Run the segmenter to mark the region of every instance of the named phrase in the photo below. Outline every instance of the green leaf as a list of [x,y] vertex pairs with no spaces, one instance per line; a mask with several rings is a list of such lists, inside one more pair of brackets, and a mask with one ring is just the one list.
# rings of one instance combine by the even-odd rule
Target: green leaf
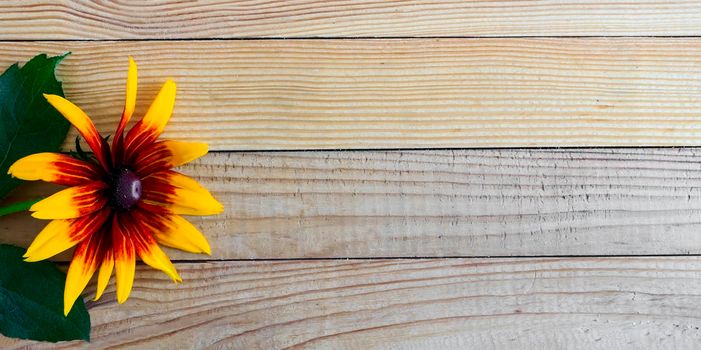
[[47,261],[31,263],[24,262],[22,257],[25,252],[22,248],[6,245],[0,245],[0,332],[6,336],[16,338],[55,342],[59,341],[80,339],[89,341],[90,329],[90,319],[82,298],[78,299],[75,305],[67,317],[63,316],[63,292],[66,276],[52,263]]
[[9,168],[16,160],[33,153],[58,151],[66,137],[69,127],[69,122],[49,104],[42,95],[43,93],[54,94],[63,96],[62,84],[55,78],[55,70],[57,66],[68,54],[48,58],[46,54],[41,54],[34,57],[21,68],[16,64],[9,67],[0,77],[0,199],[4,198],[7,194],[21,182],[7,174]]

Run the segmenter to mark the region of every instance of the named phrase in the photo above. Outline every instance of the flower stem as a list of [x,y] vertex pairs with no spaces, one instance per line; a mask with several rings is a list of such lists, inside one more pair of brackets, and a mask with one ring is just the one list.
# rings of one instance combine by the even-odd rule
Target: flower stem
[[33,199],[35,200],[30,200],[11,204],[0,208],[0,217],[6,215],[12,214],[17,212],[24,211],[28,210],[31,206],[42,199]]

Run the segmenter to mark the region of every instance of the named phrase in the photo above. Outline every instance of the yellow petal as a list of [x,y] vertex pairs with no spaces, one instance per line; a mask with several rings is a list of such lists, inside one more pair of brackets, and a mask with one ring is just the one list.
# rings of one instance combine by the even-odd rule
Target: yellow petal
[[58,95],[44,94],[44,96],[48,102],[66,118],[81,134],[91,136],[98,134],[94,125],[88,115],[73,103]]
[[176,83],[169,79],[163,86],[145,115],[128,133],[125,141],[126,153],[131,154],[137,153],[140,148],[155,140],[163,131],[167,123],[170,118],[174,107],[176,92]]
[[64,251],[69,249],[79,243],[79,240],[72,238],[73,234],[71,231],[71,220],[53,220],[40,232],[29,247],[24,256],[26,262],[35,262],[50,258]]
[[108,146],[102,138],[89,117],[78,107],[61,96],[55,95],[44,94],[45,99],[68,120],[79,132],[83,136],[90,147],[93,151],[98,160],[105,168],[109,164],[108,153]]
[[132,289],[135,272],[135,252],[134,247],[126,232],[121,228],[116,215],[113,221],[113,235],[115,270],[117,290],[117,299],[120,304],[124,303],[128,298]]
[[[117,288],[117,298],[119,304],[123,304],[128,298],[132,289],[135,272],[135,260],[132,254],[130,259],[115,259],[116,280]],[[132,253],[133,255],[133,246],[132,248]]]
[[126,92],[125,105],[122,117],[122,121],[120,123],[126,124],[130,119],[133,114],[135,108],[137,92],[137,68],[136,64],[131,56],[129,58],[129,66],[127,79],[126,86]]
[[67,274],[64,292],[64,315],[68,315],[78,297],[81,295],[97,268],[97,260],[95,255],[97,254],[97,247],[91,247],[91,244],[95,244],[96,239],[91,239],[83,241],[77,248],[75,252]]
[[203,253],[211,255],[211,248],[207,240],[201,232],[193,225],[188,221],[179,215],[174,215],[164,221],[166,228],[165,230],[158,230],[154,232],[157,240],[164,245],[174,248],[194,253]]
[[171,80],[167,80],[162,87],[160,91],[143,118],[143,123],[147,128],[155,130],[158,134],[162,133],[173,112],[176,94],[176,86],[175,82]]
[[154,173],[170,169],[177,166],[187,163],[208,153],[208,146],[206,143],[192,142],[187,142],[168,140],[156,142],[147,147],[135,157],[134,168],[140,176],[145,177]]
[[172,167],[183,165],[207,154],[208,152],[208,144],[197,142],[188,142],[169,140],[163,141],[163,145],[167,148],[171,155],[169,161]]
[[[224,209],[222,204],[215,199],[207,189],[200,185],[195,181],[183,175],[178,182],[174,181],[175,185],[180,187],[175,190],[175,198],[173,202],[169,207],[174,213],[184,215],[213,215],[221,213]],[[187,179],[190,181],[184,181],[181,179]]]
[[75,219],[65,220],[53,220],[39,233],[30,246],[24,256],[26,261],[31,262],[44,260],[52,257],[64,251],[69,249],[97,232],[102,226],[109,214],[108,210],[103,210],[98,213]]
[[133,114],[135,107],[137,91],[137,69],[136,64],[131,56],[129,58],[129,66],[126,84],[125,104],[122,115],[114,136],[112,146],[112,150],[113,160],[118,163],[122,163],[124,161],[123,146],[124,148],[123,135],[124,131],[129,121]]
[[178,274],[175,267],[165,253],[162,251],[153,238],[150,238],[150,232],[145,235],[142,233],[138,239],[135,239],[135,245],[136,251],[142,261],[148,265],[165,273],[176,282],[182,282],[182,278]]
[[107,251],[105,256],[100,267],[98,277],[96,294],[94,300],[95,301],[99,300],[103,294],[108,284],[113,271],[114,265],[114,260],[113,255],[111,251]]
[[40,180],[67,186],[74,186],[97,179],[99,176],[98,169],[92,164],[58,153],[36,153],[17,160],[9,169],[8,173],[17,178],[30,181]]
[[107,203],[107,199],[101,192],[108,186],[100,181],[95,181],[84,185],[67,188],[52,195],[36,203],[30,208],[33,217],[40,219],[65,219],[81,217],[101,209]]
[[157,173],[143,179],[143,200],[167,207],[174,213],[184,215],[211,215],[223,212],[223,205],[214,198],[209,191],[194,180],[187,176],[173,171],[166,171]]

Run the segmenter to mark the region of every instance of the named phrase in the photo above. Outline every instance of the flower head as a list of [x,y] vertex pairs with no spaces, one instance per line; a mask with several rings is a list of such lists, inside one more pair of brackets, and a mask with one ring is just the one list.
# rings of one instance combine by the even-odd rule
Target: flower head
[[94,153],[94,160],[79,159],[58,153],[40,153],[21,158],[10,167],[9,173],[15,177],[26,180],[41,180],[69,187],[33,205],[30,209],[35,218],[51,220],[28,248],[25,259],[30,262],[43,260],[76,246],[67,275],[64,297],[64,313],[67,315],[93,275],[98,272],[96,300],[102,296],[114,269],[116,277],[116,293],[119,304],[126,301],[132,289],[137,255],[144,263],[164,272],[176,282],[182,281],[175,268],[158,243],[190,252],[211,254],[211,249],[205,237],[181,215],[212,215],[223,211],[222,205],[203,187],[194,180],[171,169],[205,155],[209,149],[205,143],[158,140],[174,108],[176,85],[172,80],[166,81],[145,115],[125,134],[126,127],[135,109],[137,85],[137,68],[131,57],[126,87],[126,103],[111,145],[99,134],[90,118],[79,108],[64,98],[54,95],[43,96],[77,129]]

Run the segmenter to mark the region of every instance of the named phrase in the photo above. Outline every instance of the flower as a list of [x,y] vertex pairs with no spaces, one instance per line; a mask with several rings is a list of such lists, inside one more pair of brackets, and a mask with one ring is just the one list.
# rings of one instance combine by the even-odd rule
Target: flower
[[67,275],[64,293],[64,315],[68,313],[94,274],[98,271],[96,301],[102,296],[114,269],[116,277],[116,293],[119,304],[126,301],[132,289],[136,255],[145,263],[164,272],[176,282],[182,281],[175,268],[158,243],[190,252],[211,254],[211,249],[205,237],[181,215],[213,215],[223,211],[223,206],[203,187],[194,180],[170,169],[205,155],[208,151],[208,144],[158,139],[171,115],[175,103],[176,85],[172,80],[166,81],[143,118],[125,134],[125,129],[135,109],[137,85],[137,68],[131,56],[127,80],[125,106],[111,146],[98,132],[90,118],[79,108],[67,100],[57,95],[44,95],[48,102],[62,114],[80,133],[94,153],[94,159],[83,160],[59,153],[38,153],[19,159],[10,168],[8,173],[23,180],[41,180],[69,187],[58,192],[34,204],[30,209],[34,218],[52,220],[38,235],[28,249],[24,257],[28,263],[43,260],[76,246]]

